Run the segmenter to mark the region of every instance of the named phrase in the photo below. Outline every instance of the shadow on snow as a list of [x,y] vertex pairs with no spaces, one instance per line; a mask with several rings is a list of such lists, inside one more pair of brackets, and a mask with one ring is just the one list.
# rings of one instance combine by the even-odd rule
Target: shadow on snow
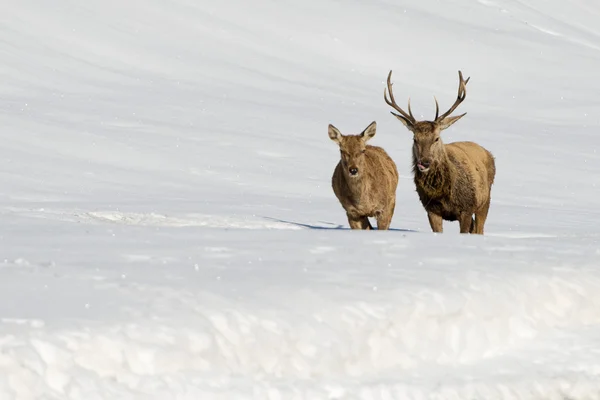
[[[263,218],[281,223],[289,224],[304,228],[319,230],[351,230],[348,226],[338,225],[323,221],[318,222],[325,225],[319,225],[309,224],[291,221],[268,217],[263,217]],[[408,232],[419,232],[415,230],[394,228],[390,228],[389,231]],[[373,230],[377,230],[375,226]]]

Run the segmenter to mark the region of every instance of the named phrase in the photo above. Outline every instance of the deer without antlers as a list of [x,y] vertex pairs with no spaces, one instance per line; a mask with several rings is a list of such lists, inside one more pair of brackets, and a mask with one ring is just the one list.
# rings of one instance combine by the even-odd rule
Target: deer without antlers
[[373,146],[365,144],[376,134],[376,123],[372,122],[360,135],[342,135],[338,129],[330,124],[328,130],[329,138],[339,145],[341,156],[332,176],[332,186],[335,194],[346,212],[350,227],[354,229],[373,229],[367,217],[375,217],[377,221],[377,228],[384,231],[389,228],[394,211],[398,174],[395,163],[381,147]]
[[464,79],[460,70],[458,93],[455,103],[443,114],[439,116],[439,105],[435,98],[436,114],[433,121],[417,121],[413,115],[408,100],[408,113],[398,106],[393,95],[390,70],[387,80],[387,90],[384,90],[384,98],[387,104],[400,114],[392,112],[413,134],[412,156],[414,180],[420,200],[427,213],[432,232],[443,232],[443,220],[452,221],[458,220],[460,225],[460,233],[468,233],[483,234],[491,199],[491,187],[494,181],[496,171],[494,158],[490,152],[476,143],[466,141],[443,144],[440,135],[441,131],[449,127],[465,115],[449,116],[466,98],[466,85],[470,78]]

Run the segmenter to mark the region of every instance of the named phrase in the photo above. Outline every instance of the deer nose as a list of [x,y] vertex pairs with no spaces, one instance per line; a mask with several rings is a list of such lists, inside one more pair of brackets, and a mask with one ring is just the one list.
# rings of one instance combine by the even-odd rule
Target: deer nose
[[356,175],[358,172],[358,168],[350,168],[349,171],[350,175]]

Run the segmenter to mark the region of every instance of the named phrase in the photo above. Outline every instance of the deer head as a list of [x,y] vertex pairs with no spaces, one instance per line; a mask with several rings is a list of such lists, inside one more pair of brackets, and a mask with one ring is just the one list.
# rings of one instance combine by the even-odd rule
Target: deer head
[[328,130],[329,138],[338,144],[340,149],[342,168],[346,177],[351,179],[360,177],[366,163],[365,158],[366,146],[366,142],[372,138],[376,132],[376,123],[374,120],[363,132],[357,135],[342,135],[337,128],[330,124]]
[[[416,121],[412,113],[410,105],[410,97],[408,101],[408,114],[398,106],[393,96],[391,79],[392,71],[390,71],[387,80],[387,92],[384,88],[384,98],[387,104],[401,114],[391,113],[398,119],[414,134],[413,152],[413,156],[416,166],[420,172],[426,173],[432,164],[439,160],[444,151],[442,142],[440,138],[441,131],[449,127],[465,115],[466,113],[452,117],[448,116],[462,103],[466,95],[466,85],[470,78],[464,80],[461,71],[458,71],[459,75],[459,83],[457,99],[450,109],[441,115],[439,115],[439,106],[436,98],[434,96],[436,107],[436,113],[434,121]],[[387,93],[389,90],[389,100]]]

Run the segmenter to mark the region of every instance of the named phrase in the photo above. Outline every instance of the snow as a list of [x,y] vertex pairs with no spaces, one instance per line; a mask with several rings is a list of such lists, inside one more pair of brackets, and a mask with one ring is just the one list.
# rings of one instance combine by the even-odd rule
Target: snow
[[[600,395],[600,239],[597,227],[600,172],[599,29],[600,4],[592,0],[454,1],[221,1],[152,0],[127,2],[90,0],[84,2],[23,0],[3,5],[0,22],[0,396],[5,399],[453,399],[597,399]],[[383,102],[384,81],[392,68],[396,100],[403,105],[410,96],[413,112],[421,118],[433,117],[435,95],[444,109],[455,99],[459,70],[471,78],[461,111],[469,114],[444,133],[444,141],[474,140],[494,153],[498,171],[485,236],[458,235],[458,223],[445,223],[443,234],[432,234],[410,175],[411,136]],[[375,119],[379,127],[372,144],[383,146],[396,162],[400,174],[396,210],[390,231],[352,232],[329,183],[340,154],[325,132],[331,122],[345,134],[359,132]]]

